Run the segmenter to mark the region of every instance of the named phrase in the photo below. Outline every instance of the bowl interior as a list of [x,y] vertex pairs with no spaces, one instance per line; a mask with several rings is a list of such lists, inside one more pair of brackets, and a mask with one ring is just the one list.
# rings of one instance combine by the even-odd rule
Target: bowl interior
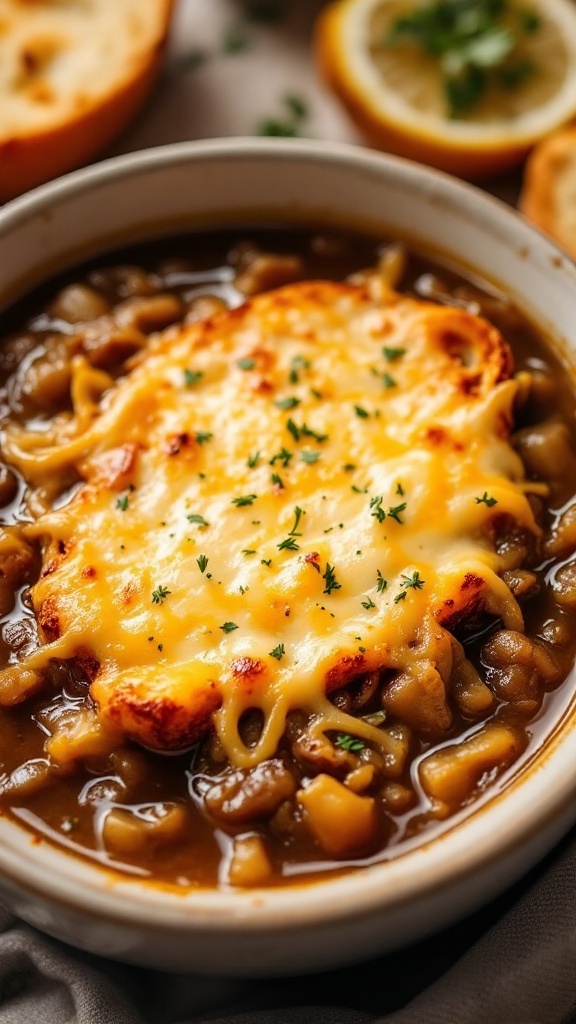
[[[576,785],[565,768],[576,755],[572,675],[558,701],[555,725],[543,752],[536,752],[509,786],[477,807],[456,827],[396,859],[326,882],[258,893],[191,893],[184,895],[120,878],[47,845],[34,843],[29,834],[0,818],[0,887],[5,901],[32,923],[73,943],[110,955],[154,965],[216,973],[252,974],[316,969],[405,943],[467,912],[504,887],[541,856],[576,817]],[[576,268],[545,239],[496,201],[433,171],[358,149],[314,143],[231,140],[168,147],[110,161],[39,189],[0,212],[0,309],[31,287],[80,260],[124,244],[201,227],[261,221],[331,224],[405,239],[497,284],[552,340],[569,366],[575,365]]]

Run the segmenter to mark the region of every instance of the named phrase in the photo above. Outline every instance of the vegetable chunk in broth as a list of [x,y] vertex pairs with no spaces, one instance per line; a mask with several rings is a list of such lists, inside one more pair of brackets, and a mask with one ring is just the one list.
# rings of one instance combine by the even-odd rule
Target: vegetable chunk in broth
[[182,887],[279,885],[395,856],[498,790],[539,744],[576,652],[576,447],[571,376],[550,345],[501,293],[392,242],[328,230],[254,227],[192,234],[119,252],[49,283],[8,311],[0,355],[3,423],[0,474],[0,807],[33,831],[114,869]]

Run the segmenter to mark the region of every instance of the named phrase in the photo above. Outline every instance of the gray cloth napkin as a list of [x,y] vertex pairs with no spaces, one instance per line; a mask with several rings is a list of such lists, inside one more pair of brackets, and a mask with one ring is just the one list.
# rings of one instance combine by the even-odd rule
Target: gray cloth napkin
[[210,1021],[214,1024],[576,1024],[576,830],[529,876],[490,906],[433,938],[378,960],[318,975],[288,979],[233,980],[183,977],[112,963],[77,952],[43,936],[0,911],[0,1024],[199,1024]]

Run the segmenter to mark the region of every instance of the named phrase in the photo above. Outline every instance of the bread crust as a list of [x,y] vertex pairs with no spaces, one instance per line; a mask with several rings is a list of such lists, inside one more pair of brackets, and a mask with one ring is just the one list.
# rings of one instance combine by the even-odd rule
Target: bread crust
[[[167,38],[173,0],[146,0],[156,8],[138,23],[132,19],[133,0],[109,0],[106,18],[101,5],[92,25],[91,7],[81,8],[85,27],[80,38],[77,24],[67,38],[64,10],[47,6],[39,27],[32,9],[13,0],[0,0],[0,14],[8,24],[1,49],[10,63],[9,71],[0,80],[0,104],[6,113],[0,119],[0,202],[4,202],[38,185],[87,162],[113,142],[143,105],[155,81]],[[102,75],[101,85],[82,66],[97,61],[108,45],[103,30],[115,36],[116,58]],[[34,55],[52,34],[63,48],[43,65],[41,56],[36,65]],[[62,56],[70,61],[65,74],[58,63]]]
[[572,258],[576,260],[576,123],[552,134],[535,148],[526,165],[519,206],[522,213],[536,225],[548,234],[568,252]]

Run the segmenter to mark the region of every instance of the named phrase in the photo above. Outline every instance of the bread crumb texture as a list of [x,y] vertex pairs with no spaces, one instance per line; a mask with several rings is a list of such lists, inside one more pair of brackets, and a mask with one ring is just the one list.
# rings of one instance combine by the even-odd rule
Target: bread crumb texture
[[0,0],[0,202],[87,161],[118,135],[145,100],[155,76],[167,34],[172,0]]

